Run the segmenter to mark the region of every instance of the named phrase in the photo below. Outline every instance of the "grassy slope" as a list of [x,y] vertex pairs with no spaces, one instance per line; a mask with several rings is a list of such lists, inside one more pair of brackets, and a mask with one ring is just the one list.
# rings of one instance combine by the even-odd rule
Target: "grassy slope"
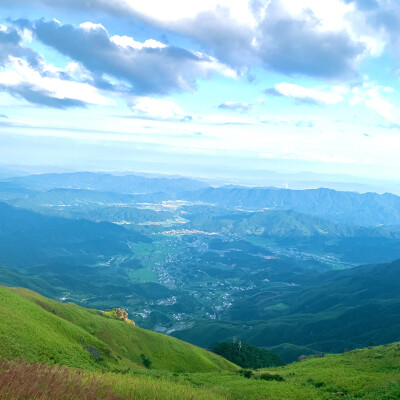
[[[277,373],[284,378],[285,382],[269,381],[264,381],[253,378],[249,379],[232,374],[186,374],[188,380],[196,384],[212,388],[215,393],[226,396],[231,400],[260,400],[265,399],[288,400],[326,400],[344,397],[347,399],[386,400],[400,399],[400,343],[395,343],[390,345],[358,350],[342,354],[328,355],[322,358],[313,358],[287,365],[283,367],[268,369],[268,372]],[[216,387],[219,383],[220,387]]]
[[224,400],[225,397],[212,392],[210,390],[194,387],[188,383],[183,382],[179,383],[172,379],[158,378],[140,375],[135,376],[111,373],[103,373],[66,368],[55,365],[51,366],[44,364],[29,364],[22,360],[12,361],[5,361],[0,358],[0,399],[8,400],[13,399],[21,399],[84,400],[184,400],[188,399],[197,400]]
[[[18,288],[11,289],[0,286],[0,355],[7,359],[14,358],[23,358],[33,362],[52,362],[72,367],[87,369],[122,370],[129,368],[137,369],[142,367],[141,354],[145,354],[152,362],[152,368],[174,372],[186,372],[199,371],[204,372],[236,370],[235,366],[224,359],[204,350],[181,341],[153,332],[144,330],[108,316],[103,316],[98,311],[85,309],[71,303],[65,304],[47,299],[34,292]],[[82,346],[93,346],[100,352],[101,360],[97,363]]]
[[[258,400],[331,400],[340,398],[374,400],[396,400],[400,398],[400,343],[354,351],[337,355],[328,355],[323,358],[315,358],[281,367],[263,371],[248,379],[236,373],[221,372],[205,373],[189,373],[175,374],[150,370],[138,370],[126,375],[108,373],[86,372],[78,376],[85,381],[96,382],[99,378],[102,385],[111,386],[118,393],[131,399],[193,399]],[[281,382],[260,380],[260,373],[278,374],[286,380]],[[71,371],[72,378],[76,379],[75,372]],[[52,384],[44,378],[44,384]],[[0,388],[1,384],[1,362],[0,364]],[[99,395],[98,399],[108,399]],[[45,374],[51,378],[51,374]]]
[[[131,326],[125,322],[102,316],[95,310],[87,310],[72,304],[64,304],[49,300],[33,292],[23,289],[9,289],[0,286],[0,355],[3,359],[24,358],[28,360],[62,364],[92,371],[85,372],[82,379],[99,378],[105,385],[110,385],[122,395],[134,399],[181,399],[274,400],[322,400],[337,399],[345,395],[345,399],[392,400],[400,398],[400,343],[309,359],[282,367],[267,370],[271,373],[277,373],[286,380],[281,382],[260,380],[258,375],[248,379],[234,372],[235,367],[224,360],[200,349],[171,338]],[[97,364],[83,348],[83,344],[97,347],[103,359]],[[140,353],[146,354],[152,360],[152,370],[140,369]],[[97,371],[123,370],[132,366],[130,374],[123,374]],[[106,349],[111,349],[111,358],[107,354]]]

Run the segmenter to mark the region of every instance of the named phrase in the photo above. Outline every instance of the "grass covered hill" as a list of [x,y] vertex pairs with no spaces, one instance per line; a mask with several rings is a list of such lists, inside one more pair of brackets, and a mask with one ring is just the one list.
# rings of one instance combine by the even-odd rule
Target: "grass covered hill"
[[173,372],[194,372],[233,371],[238,368],[226,360],[210,352],[173,338],[133,326],[107,313],[82,308],[72,303],[65,304],[45,298],[34,292],[24,289],[16,288],[12,289],[0,286],[0,356],[6,359],[14,359],[23,358],[30,362],[39,362],[60,364],[65,366],[90,370],[121,371],[144,368],[148,365],[155,369]]
[[400,343],[395,344],[309,358],[284,366],[254,371],[242,370],[217,355],[167,336],[143,330],[117,318],[116,313],[85,309],[70,303],[66,304],[47,299],[28,289],[0,287],[0,399],[52,399],[109,400],[124,399],[147,400],[207,400],[333,400],[338,398],[376,400],[394,400],[400,397]]
[[347,400],[359,399],[368,400],[396,400],[400,398],[400,343],[394,343],[389,345],[355,350],[338,354],[328,354],[323,357],[313,357],[281,367],[255,371],[250,378],[248,378],[226,373],[218,374],[191,374],[191,378],[196,384],[214,388],[214,392],[226,396],[227,399],[242,400],[331,400],[343,398]]
[[282,367],[255,371],[188,373],[173,374],[165,371],[147,370],[136,370],[126,374],[72,369],[56,365],[36,364],[31,365],[25,361],[12,361],[0,360],[0,399],[37,399],[50,398],[54,400],[62,399],[97,400],[125,399],[146,400],[207,400],[307,400],[334,400],[340,398],[351,400],[359,399],[372,400],[397,400],[400,395],[400,343],[319,357],[313,357]]

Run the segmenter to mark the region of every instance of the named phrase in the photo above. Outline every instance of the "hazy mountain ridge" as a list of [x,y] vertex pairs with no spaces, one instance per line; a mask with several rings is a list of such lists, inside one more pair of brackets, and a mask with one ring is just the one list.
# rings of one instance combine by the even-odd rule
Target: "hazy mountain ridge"
[[[299,190],[233,186],[211,187],[204,182],[183,178],[153,178],[133,175],[117,176],[101,173],[81,172],[83,173],[32,175],[7,180],[21,190],[31,190],[48,191],[53,189],[66,189],[85,190],[107,193],[99,194],[81,192],[82,197],[89,201],[99,202],[103,201],[133,202],[138,201],[159,202],[163,200],[185,200],[216,204],[231,208],[241,208],[251,211],[255,211],[263,209],[286,210],[292,210],[322,218],[338,223],[363,226],[394,225],[400,224],[400,197],[392,194],[362,193],[339,191],[324,188]],[[20,199],[20,204],[39,204],[44,201],[51,201],[54,194],[53,202],[62,202],[60,198],[55,198],[63,193],[69,201],[80,194],[76,192],[61,192],[57,190],[53,193],[35,194],[27,203]],[[129,194],[134,196],[120,196],[116,194]]]
[[245,234],[265,236],[269,236],[277,238],[306,237],[353,237],[357,236],[372,237],[384,237],[396,239],[400,238],[400,233],[383,228],[365,227],[354,226],[331,222],[325,219],[290,210],[267,210],[251,213],[237,213],[233,215],[222,215],[203,220],[192,223],[194,227],[231,234],[236,234],[241,235]]
[[95,260],[100,256],[118,253],[130,253],[127,241],[148,241],[152,240],[136,232],[130,231],[106,222],[96,223],[84,220],[77,220],[41,215],[30,211],[12,207],[4,203],[0,203],[0,262],[10,265],[23,266],[27,267],[46,261],[68,259],[81,258],[86,261]]
[[270,188],[241,188],[222,187],[218,188],[208,188],[191,193],[187,195],[188,199],[218,204],[231,207],[243,208],[248,210],[273,209],[288,209],[323,218],[336,222],[358,225],[395,225],[400,219],[400,197],[389,193],[383,194],[369,193],[361,194],[353,192],[341,192],[330,189],[319,189],[297,190]]
[[70,189],[87,189],[108,192],[113,192],[126,194],[145,193],[152,193],[160,191],[170,193],[179,193],[183,191],[197,190],[209,186],[202,182],[187,178],[160,178],[146,177],[135,175],[112,175],[104,173],[82,172],[76,173],[50,174],[40,174],[14,178],[8,180],[16,184],[30,189],[44,191],[57,188]]

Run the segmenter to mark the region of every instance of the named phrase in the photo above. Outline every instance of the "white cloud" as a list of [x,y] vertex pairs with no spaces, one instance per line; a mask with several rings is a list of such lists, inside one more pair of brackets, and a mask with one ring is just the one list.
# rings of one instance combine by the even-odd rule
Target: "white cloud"
[[22,82],[22,78],[20,74],[19,74],[14,70],[6,70],[4,71],[0,71],[0,85],[13,86],[20,84]]
[[[137,2],[133,0],[125,0],[119,3],[132,13],[163,28],[187,35],[198,41],[221,60],[241,70],[260,62],[279,71],[304,73],[308,75],[318,75],[330,77],[354,75],[355,64],[364,56],[381,54],[385,41],[377,35],[376,29],[368,29],[363,17],[351,1],[333,0],[234,0],[206,0],[199,2],[192,2],[185,0],[173,0],[166,2],[151,0],[144,2]],[[312,58],[311,46],[319,56],[319,67],[313,59],[309,64],[307,60]],[[276,54],[275,46],[281,48],[281,53]],[[326,59],[329,53],[335,53],[334,57]],[[292,59],[288,53],[296,53]],[[294,41],[298,41],[297,45],[291,46]],[[331,69],[330,64],[336,66]],[[267,55],[272,53],[271,58]]]
[[47,68],[50,76],[43,76],[43,74],[31,67],[24,59],[9,56],[9,64],[6,70],[0,72],[0,84],[10,89],[23,86],[28,86],[30,91],[45,94],[47,97],[62,100],[66,99],[79,101],[83,103],[99,105],[115,105],[114,100],[105,97],[100,94],[97,89],[87,83],[83,83],[67,80],[63,80],[56,76],[54,67]]
[[164,24],[168,24],[185,19],[190,19],[202,12],[205,12],[219,8],[225,8],[229,9],[230,16],[238,21],[251,25],[255,23],[254,17],[250,10],[248,0],[204,0],[200,1],[174,0],[165,1],[153,0],[148,0],[139,2],[134,0],[123,0],[122,3],[127,6],[133,11],[141,14],[146,17],[160,21]]
[[369,94],[369,96],[365,101],[366,106],[375,110],[383,117],[386,119],[393,121],[394,119],[394,105],[388,101],[382,98],[377,92],[374,92]]
[[110,36],[111,43],[112,42],[122,47],[128,48],[128,47],[140,50],[144,48],[164,48],[168,46],[166,45],[153,39],[149,39],[142,43],[134,40],[133,38],[127,36],[123,36],[115,35],[111,37]]
[[[85,22],[80,24],[80,28],[81,28],[87,31],[105,30],[104,26],[101,24],[100,23],[96,24],[95,24],[91,22]],[[61,25],[60,21],[55,20],[60,25],[61,27]]]
[[242,102],[227,101],[223,103],[222,103],[217,107],[220,109],[233,111],[242,112],[248,112],[253,108],[253,104]]
[[[253,67],[261,67],[287,73],[299,73],[307,75],[331,78],[342,77],[354,77],[356,63],[366,54],[379,53],[381,46],[374,37],[379,30],[367,27],[365,21],[351,1],[335,0],[205,0],[198,2],[183,0],[162,1],[158,0],[137,1],[133,0],[88,0],[84,2],[80,0],[65,0],[60,3],[52,0],[13,0],[13,2],[32,5],[41,4],[55,8],[64,7],[74,10],[92,12],[100,10],[114,16],[139,18],[150,25],[186,36],[198,42],[206,52],[216,57],[219,61],[229,65],[242,73]],[[99,31],[103,26],[90,22],[81,23],[81,29],[88,31]],[[120,35],[114,39],[123,46],[141,46]],[[150,47],[158,43],[148,43],[142,45]]]
[[181,120],[186,118],[185,113],[183,109],[172,100],[160,99],[153,98],[149,97],[138,97],[135,101],[132,107],[132,111],[139,116],[156,119],[175,119]]
[[215,58],[207,54],[186,49],[175,46],[169,46],[153,39],[142,42],[136,41],[132,37],[115,35],[111,37],[103,25],[86,22],[77,27],[41,20],[32,22],[32,28],[35,38],[59,51],[59,52],[85,67],[92,75],[94,83],[101,89],[111,82],[104,77],[111,77],[125,86],[124,91],[129,91],[135,95],[164,95],[178,91],[196,91],[197,79],[209,79],[215,72],[231,77],[236,77],[235,71],[223,64]]
[[348,27],[345,16],[354,11],[354,6],[351,4],[346,4],[339,0],[327,0],[323,1],[319,0],[282,0],[281,2],[288,14],[295,18],[300,18],[307,19],[316,18],[320,21],[320,25],[319,29],[324,30],[340,30]]
[[73,78],[78,81],[90,81],[92,78],[90,72],[79,63],[72,61],[65,67],[65,72],[66,72]]
[[21,36],[24,42],[31,43],[33,39],[33,35],[31,30],[25,29],[22,32]]
[[357,87],[352,90],[352,96],[348,103],[351,105],[365,104],[363,105],[374,110],[381,116],[389,121],[394,122],[399,122],[398,117],[395,112],[395,108],[394,104],[389,101],[382,96],[382,93],[393,93],[394,89],[390,87],[384,87],[376,84],[372,82],[366,81],[361,87]]
[[342,102],[344,99],[342,95],[336,90],[327,91],[320,89],[314,89],[306,88],[302,86],[295,84],[285,83],[281,83],[276,85],[271,89],[268,90],[269,93],[291,98],[301,102],[307,103],[334,104]]

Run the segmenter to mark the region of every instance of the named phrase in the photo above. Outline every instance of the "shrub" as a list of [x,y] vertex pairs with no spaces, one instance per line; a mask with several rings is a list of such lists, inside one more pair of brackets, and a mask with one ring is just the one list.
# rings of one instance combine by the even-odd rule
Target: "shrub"
[[259,378],[263,380],[272,381],[272,380],[282,382],[286,380],[281,376],[277,374],[273,374],[265,373],[259,376]]
[[147,356],[142,353],[141,356],[143,364],[147,369],[150,369],[151,367],[152,362],[151,361]]
[[238,373],[245,377],[249,379],[253,375],[253,371],[245,369],[242,369],[238,371]]
[[319,382],[315,381],[311,378],[310,378],[306,381],[312,385],[316,388],[321,388],[325,386],[325,383],[323,382]]
[[283,361],[276,355],[264,349],[261,349],[245,343],[232,343],[224,342],[218,344],[213,347],[213,352],[244,368],[249,368],[254,369],[271,367],[284,365]]

